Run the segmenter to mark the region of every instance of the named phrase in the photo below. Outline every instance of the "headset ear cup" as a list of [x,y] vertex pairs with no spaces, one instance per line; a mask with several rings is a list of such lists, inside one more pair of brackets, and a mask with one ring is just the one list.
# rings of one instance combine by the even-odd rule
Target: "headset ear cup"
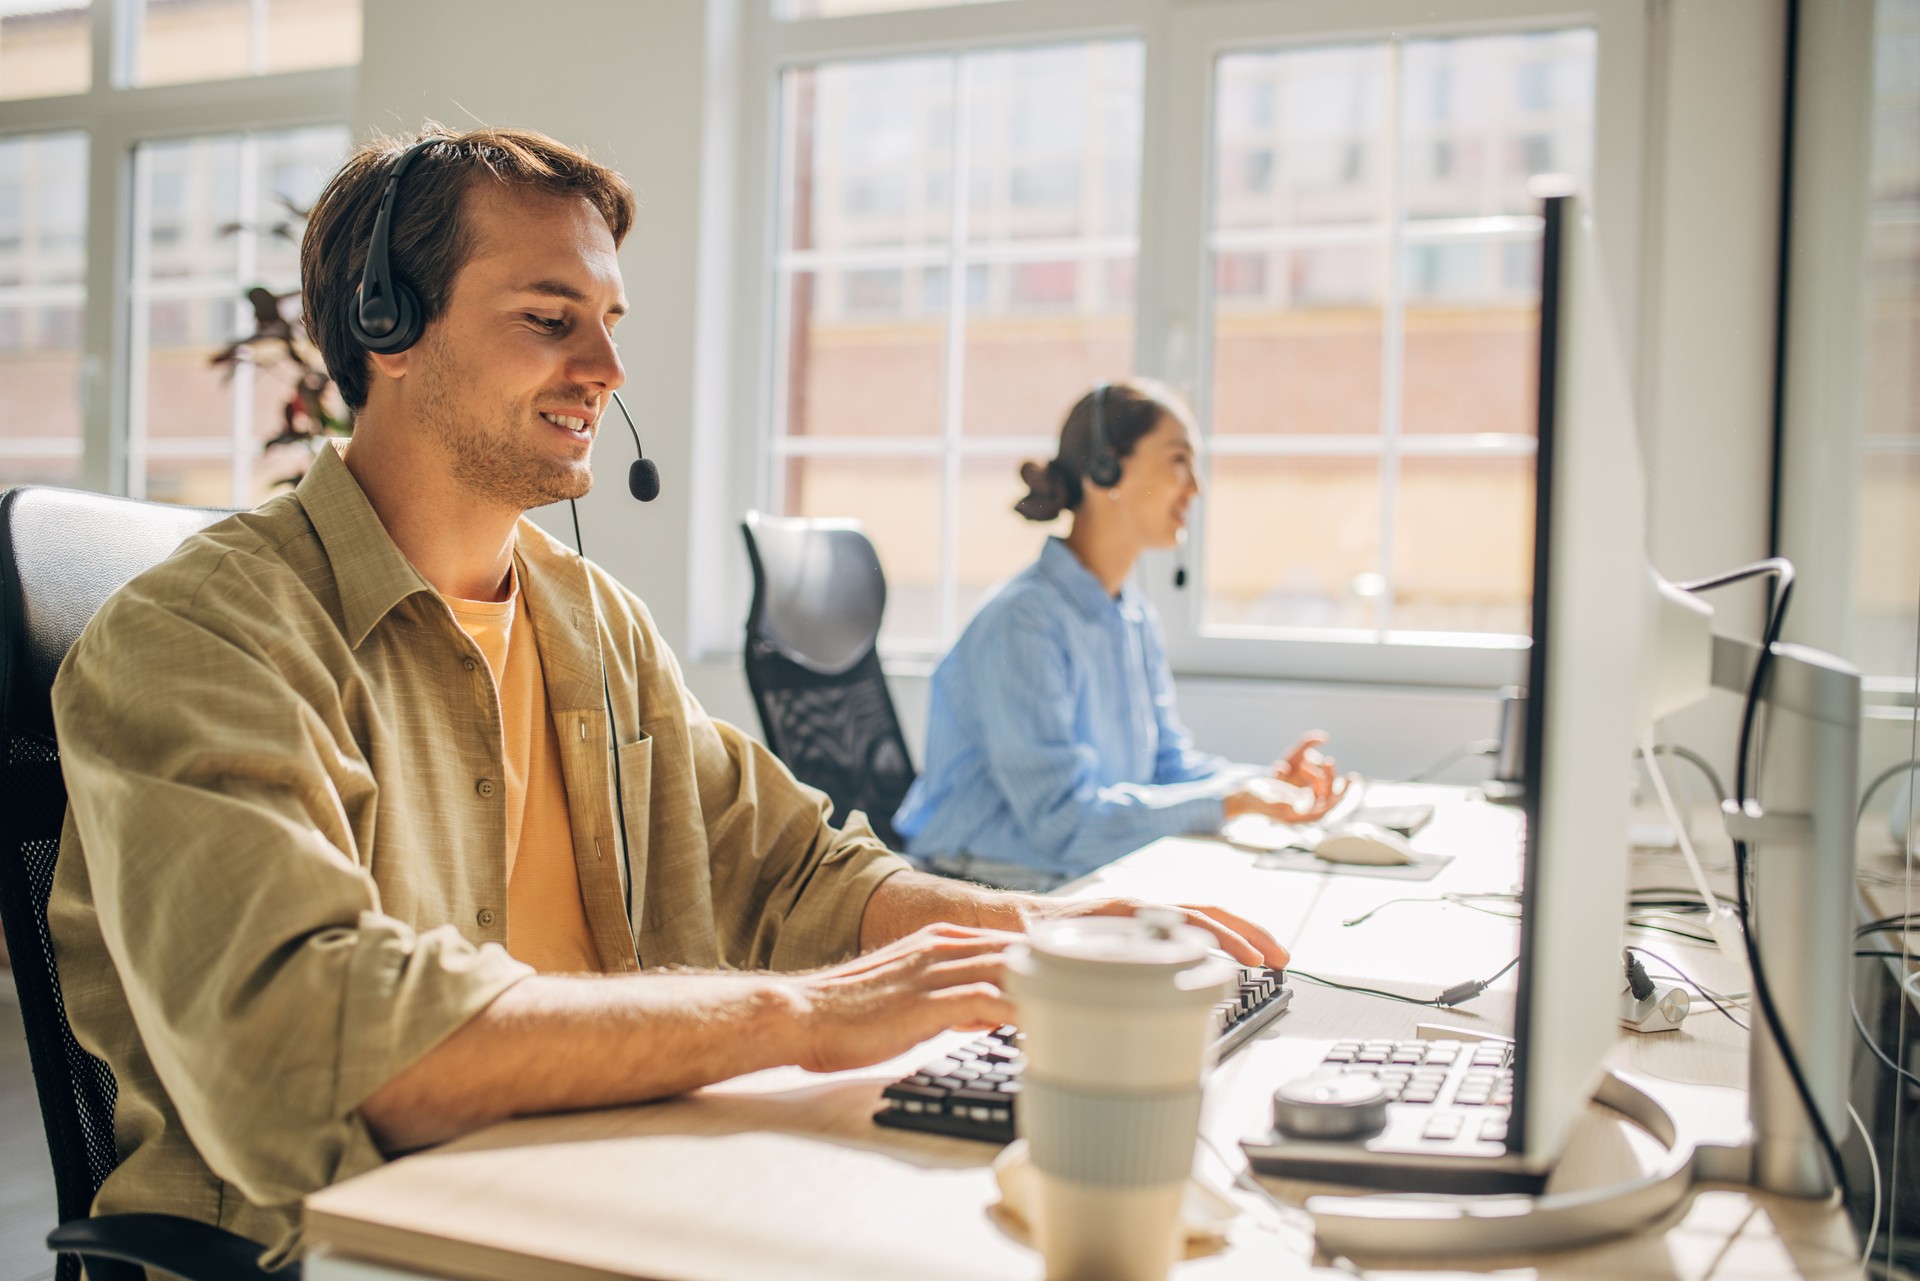
[[1090,460],[1087,470],[1087,479],[1096,486],[1109,489],[1118,484],[1122,474],[1122,467],[1119,459],[1108,449],[1096,455]]
[[394,354],[408,349],[418,341],[423,327],[421,322],[422,310],[417,297],[408,285],[395,279],[392,283],[391,298],[395,313],[394,325],[383,334],[376,334],[365,325],[358,300],[349,313],[350,329],[356,341],[374,354]]

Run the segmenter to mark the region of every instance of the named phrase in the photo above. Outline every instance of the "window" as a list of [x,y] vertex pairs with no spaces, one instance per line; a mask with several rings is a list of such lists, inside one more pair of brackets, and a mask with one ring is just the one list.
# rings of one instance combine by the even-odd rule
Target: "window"
[[[1211,462],[1203,511],[1200,633],[1222,635],[1323,633],[1381,641],[1396,633],[1521,635],[1528,631],[1539,218],[1526,184],[1552,154],[1589,179],[1595,40],[1589,29],[1225,53],[1215,65],[1212,363],[1202,412]],[[1230,180],[1248,154],[1275,154],[1276,181],[1260,192]],[[1272,120],[1253,126],[1237,105],[1265,93],[1282,105]],[[1550,122],[1514,103],[1562,109]]]
[[228,380],[208,366],[211,354],[255,329],[255,313],[244,294],[256,285],[283,297],[278,313],[291,322],[298,317],[298,246],[303,214],[347,151],[346,129],[332,126],[277,132],[142,143],[135,153],[135,254],[131,306],[129,489],[135,496],[213,506],[250,506],[271,495],[277,481],[302,471],[306,459],[262,449],[282,428],[281,410],[293,391],[298,369],[288,361],[237,364]]
[[132,5],[128,77],[132,84],[153,85],[267,74],[311,68],[352,65],[360,61],[361,0],[128,0]]
[[85,0],[0,0],[0,99],[24,99],[85,92],[91,80],[91,17]]
[[0,401],[8,410],[0,420],[0,486],[24,483],[76,484],[80,476],[82,433],[78,391],[81,369],[81,317],[86,299],[86,197],[87,139],[79,133],[0,137]]
[[251,504],[298,463],[257,455],[277,428],[286,370],[245,366],[228,378],[209,358],[254,328],[244,291],[255,284],[286,293],[296,288],[298,224],[278,197],[304,205],[343,156],[359,50],[360,0],[0,0],[0,398],[12,411],[0,429],[0,484],[50,482],[104,491],[219,505]]
[[780,246],[773,270],[776,311],[772,506],[792,514],[854,516],[866,523],[890,581],[885,640],[892,651],[933,652],[951,641],[986,589],[1035,557],[1044,531],[1012,517],[1021,460],[1050,457],[1066,409],[1094,382],[1123,375],[1132,365],[1141,124],[1142,48],[1134,41],[1094,41],[927,57],[840,61],[787,69],[781,77]]
[[[752,7],[740,205],[770,211],[735,242],[750,271],[733,304],[770,322],[748,335],[728,397],[738,456],[771,462],[727,482],[737,506],[862,520],[874,536],[891,588],[882,648],[895,662],[940,654],[993,585],[1028,564],[1046,532],[1014,516],[1020,460],[1050,458],[1065,411],[1096,382],[1132,373],[1162,379],[1193,403],[1201,426],[1205,497],[1196,509],[1182,590],[1171,557],[1150,552],[1138,578],[1157,606],[1177,672],[1491,687],[1513,681],[1528,605],[1539,226],[1527,179],[1543,167],[1574,174],[1604,225],[1630,229],[1606,268],[1627,325],[1637,321],[1649,9],[1645,0],[1378,0],[1361,19],[1339,0],[1057,0],[935,5],[866,0],[771,0]],[[699,645],[736,645],[738,580],[697,606]]]

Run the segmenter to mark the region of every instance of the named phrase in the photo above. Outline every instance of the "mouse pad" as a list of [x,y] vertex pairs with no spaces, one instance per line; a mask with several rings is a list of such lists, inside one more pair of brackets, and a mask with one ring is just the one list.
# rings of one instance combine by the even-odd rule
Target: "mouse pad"
[[1351,875],[1410,881],[1423,881],[1431,879],[1454,860],[1452,855],[1417,854],[1414,863],[1388,865],[1342,864],[1331,863],[1310,852],[1296,849],[1262,849],[1250,851],[1257,868],[1323,874]]
[[1316,824],[1288,825],[1248,814],[1228,821],[1219,837],[1231,846],[1254,854],[1256,867],[1315,873],[1341,873],[1413,881],[1429,880],[1452,861],[1452,856],[1415,852],[1415,862],[1404,864],[1335,863],[1318,857],[1310,848],[1318,841],[1324,828]]

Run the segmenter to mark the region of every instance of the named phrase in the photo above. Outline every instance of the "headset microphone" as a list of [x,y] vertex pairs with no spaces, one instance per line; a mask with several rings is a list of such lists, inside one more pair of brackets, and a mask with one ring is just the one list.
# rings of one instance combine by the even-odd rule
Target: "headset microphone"
[[1187,582],[1187,571],[1185,563],[1185,552],[1184,539],[1178,546],[1176,552],[1177,563],[1173,579],[1173,584],[1176,589],[1184,589]]
[[634,439],[637,457],[629,469],[629,491],[635,499],[642,502],[651,502],[659,495],[661,487],[658,469],[653,461],[645,458],[634,422],[618,393],[614,392],[611,397],[627,423]]

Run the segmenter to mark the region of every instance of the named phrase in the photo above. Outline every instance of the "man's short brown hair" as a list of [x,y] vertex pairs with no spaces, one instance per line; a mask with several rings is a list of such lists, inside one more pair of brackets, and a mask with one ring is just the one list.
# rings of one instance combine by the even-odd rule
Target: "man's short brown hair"
[[434,321],[444,310],[454,278],[473,253],[472,235],[462,215],[467,191],[482,180],[587,200],[605,219],[617,247],[631,228],[635,211],[634,193],[622,177],[576,150],[534,131],[484,127],[459,133],[429,123],[415,139],[379,138],[359,147],[330,181],[310,212],[300,254],[305,324],[350,410],[365,406],[370,384],[367,354],[349,328],[376,215],[393,162],[416,140],[436,139],[414,159],[401,183],[388,230],[393,275],[413,288],[421,304],[423,325]]

